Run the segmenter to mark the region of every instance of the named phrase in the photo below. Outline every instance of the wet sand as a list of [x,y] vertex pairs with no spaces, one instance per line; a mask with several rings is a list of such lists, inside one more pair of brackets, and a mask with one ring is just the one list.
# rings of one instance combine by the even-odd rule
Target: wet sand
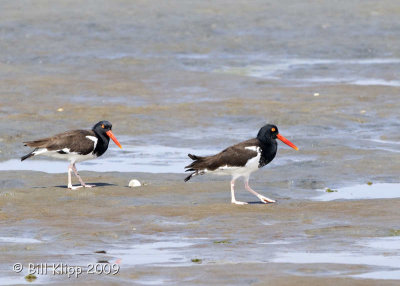
[[[390,265],[390,257],[398,257],[398,249],[384,249],[363,247],[363,243],[372,242],[384,239],[392,239],[398,227],[399,199],[317,202],[290,199],[292,190],[262,191],[278,200],[277,204],[261,205],[243,191],[238,192],[238,197],[254,203],[244,206],[236,206],[229,203],[228,183],[219,181],[182,184],[181,175],[170,174],[158,175],[122,173],[101,174],[88,172],[81,173],[90,183],[107,184],[96,188],[71,191],[60,185],[67,177],[63,174],[59,175],[27,172],[3,173],[2,177],[8,180],[7,190],[2,188],[0,204],[2,222],[2,235],[14,238],[14,242],[3,243],[1,263],[3,283],[19,277],[19,284],[24,281],[21,275],[11,272],[12,262],[29,263],[65,263],[69,265],[84,265],[102,260],[114,263],[120,259],[120,273],[116,276],[83,274],[78,278],[68,278],[64,275],[38,275],[38,282],[51,283],[83,284],[88,283],[122,285],[128,283],[149,285],[153,283],[201,285],[205,283],[239,285],[247,284],[258,285],[269,283],[276,285],[318,285],[322,283],[329,285],[376,285],[377,281],[361,279],[355,276],[378,271],[398,271],[398,265]],[[307,257],[300,257],[299,263],[286,263],[280,260],[286,255],[305,252],[310,254],[339,253],[355,258],[360,264],[338,262],[332,257],[326,257],[317,263],[306,263]],[[130,188],[126,186],[130,178],[140,178],[147,184],[139,188]],[[378,259],[388,259],[388,264],[368,262],[369,255]],[[394,281],[376,277],[381,285],[395,285]],[[201,263],[194,263],[191,259],[201,259]],[[94,253],[105,250],[105,254]]]
[[[45,1],[13,1],[0,4],[0,285],[30,283],[43,284],[110,285],[204,284],[237,285],[397,285],[400,278],[400,252],[399,200],[395,185],[400,182],[399,116],[400,14],[397,1],[343,1],[328,3],[317,1],[238,1],[234,3],[222,1],[85,1],[58,1],[50,4]],[[280,143],[276,160],[252,176],[250,185],[264,195],[277,200],[276,204],[262,205],[238,183],[237,198],[254,204],[231,206],[228,177],[200,176],[185,184],[183,168],[188,163],[187,152],[203,155],[212,154],[230,145],[255,136],[265,122],[277,123],[281,133],[301,149],[297,152]],[[102,158],[76,165],[87,183],[100,184],[95,189],[66,190],[67,164],[41,158],[20,163],[18,159],[29,151],[21,142],[77,128],[88,128],[101,119],[112,121],[114,133],[123,146],[122,151],[112,145]],[[42,274],[33,282],[25,282],[26,269],[18,274],[12,271],[13,263],[63,263],[82,266],[100,261],[118,262],[121,268],[119,275],[82,275],[78,279]],[[356,191],[368,186],[371,181],[377,193],[386,185],[385,198],[372,192],[368,200]],[[147,185],[136,189],[126,187],[133,177]]]

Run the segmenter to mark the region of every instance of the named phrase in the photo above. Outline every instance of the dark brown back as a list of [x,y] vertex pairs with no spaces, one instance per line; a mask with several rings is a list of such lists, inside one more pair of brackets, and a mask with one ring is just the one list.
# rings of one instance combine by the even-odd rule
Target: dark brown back
[[202,170],[207,169],[212,171],[217,169],[222,166],[240,167],[245,166],[248,160],[252,158],[257,156],[257,152],[255,150],[245,149],[248,147],[254,146],[259,147],[260,144],[258,139],[254,138],[237,144],[229,147],[224,150],[216,155],[203,157],[193,156],[197,159],[189,165],[184,168],[189,169],[186,171],[198,171]]
[[24,142],[24,145],[35,148],[46,148],[50,151],[61,150],[67,148],[72,152],[76,152],[80,154],[86,155],[93,151],[93,146],[94,142],[85,137],[90,136],[97,137],[93,131],[85,130],[73,130],[71,131],[67,131],[63,133],[50,137],[31,141]]

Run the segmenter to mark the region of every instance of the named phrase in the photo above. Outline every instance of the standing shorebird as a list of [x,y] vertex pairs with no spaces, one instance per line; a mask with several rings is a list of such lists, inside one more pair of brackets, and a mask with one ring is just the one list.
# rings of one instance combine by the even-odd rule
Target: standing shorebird
[[[34,148],[31,152],[21,158],[21,161],[37,155],[43,155],[55,158],[67,160],[71,163],[68,168],[68,188],[73,190],[82,187],[90,188],[95,186],[86,184],[85,184],[79,175],[74,163],[96,158],[105,153],[108,148],[110,137],[118,147],[123,148],[111,131],[112,127],[111,123],[107,121],[100,121],[90,130],[75,130],[69,131],[50,137],[33,141],[24,142],[24,145]],[[73,186],[71,182],[71,174],[72,170],[80,182],[82,186]]]
[[189,172],[194,172],[185,178],[185,182],[191,179],[192,176],[201,175],[207,173],[214,173],[220,175],[232,175],[231,186],[231,203],[242,205],[248,203],[235,200],[234,187],[235,181],[240,177],[244,177],[245,186],[246,190],[257,196],[263,203],[273,203],[275,200],[270,199],[254,191],[249,185],[249,178],[251,173],[268,164],[273,160],[277,152],[277,138],[289,146],[297,150],[299,149],[286,138],[279,134],[278,129],[275,125],[267,124],[260,129],[256,138],[245,141],[229,147],[216,155],[203,157],[187,154],[194,162],[184,168]]

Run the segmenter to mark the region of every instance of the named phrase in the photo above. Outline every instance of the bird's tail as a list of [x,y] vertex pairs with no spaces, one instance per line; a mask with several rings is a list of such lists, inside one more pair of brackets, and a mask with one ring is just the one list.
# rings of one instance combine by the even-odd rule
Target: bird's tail
[[193,160],[198,161],[196,160],[200,160],[204,157],[197,156],[192,154],[188,154],[188,157],[192,159]]
[[37,148],[33,150],[29,153],[21,157],[21,161],[25,161],[24,160],[29,158],[35,155],[35,153],[33,153],[39,149]]
[[195,161],[192,162],[192,163],[185,167],[185,172],[193,172],[183,180],[186,182],[189,181],[192,177],[198,175],[202,173],[198,171],[201,171],[197,168],[197,164],[203,160],[205,158],[203,157],[197,156],[192,154],[188,154],[189,158],[190,158]]

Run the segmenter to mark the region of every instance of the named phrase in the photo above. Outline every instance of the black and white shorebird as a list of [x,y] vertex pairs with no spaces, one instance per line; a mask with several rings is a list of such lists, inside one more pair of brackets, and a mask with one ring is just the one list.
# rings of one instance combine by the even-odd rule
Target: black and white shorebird
[[[122,148],[121,145],[112,133],[112,124],[107,121],[100,121],[90,130],[76,130],[68,131],[46,138],[25,142],[24,145],[35,149],[26,155],[21,157],[21,161],[37,155],[43,155],[55,158],[67,160],[71,163],[68,168],[68,189],[77,189],[81,187],[94,187],[94,185],[85,184],[79,175],[74,163],[96,158],[105,153],[108,148],[110,137],[118,147]],[[72,170],[81,184],[81,186],[73,186],[71,182],[71,174]]]
[[275,125],[267,124],[260,129],[256,138],[250,139],[227,148],[218,154],[211,156],[202,157],[189,154],[188,155],[194,162],[184,168],[188,172],[192,172],[189,176],[185,178],[185,182],[191,179],[192,176],[201,175],[207,173],[212,173],[220,175],[232,175],[231,186],[231,203],[242,205],[247,203],[235,200],[234,187],[235,181],[240,177],[244,177],[245,186],[246,190],[257,196],[263,203],[273,203],[275,200],[270,199],[254,191],[249,185],[249,178],[251,173],[268,164],[273,160],[277,152],[277,138],[289,146],[297,150],[299,149],[286,138],[279,134],[278,129]]

